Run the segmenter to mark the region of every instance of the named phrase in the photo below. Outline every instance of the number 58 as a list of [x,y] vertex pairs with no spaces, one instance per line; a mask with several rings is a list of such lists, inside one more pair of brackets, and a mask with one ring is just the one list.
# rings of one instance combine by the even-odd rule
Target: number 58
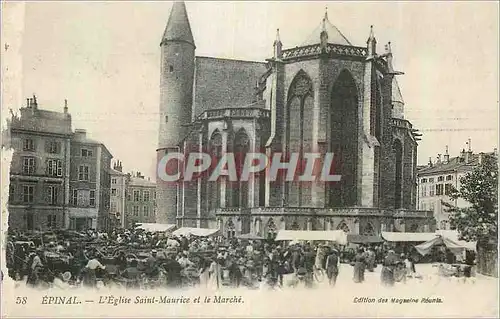
[[27,303],[27,297],[16,297],[16,304],[23,304],[23,305]]

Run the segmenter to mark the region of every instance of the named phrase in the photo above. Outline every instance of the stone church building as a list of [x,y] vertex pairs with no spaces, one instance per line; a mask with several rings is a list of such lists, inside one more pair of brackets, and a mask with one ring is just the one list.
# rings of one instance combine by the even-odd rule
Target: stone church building
[[393,70],[391,44],[387,44],[383,53],[377,52],[377,43],[372,29],[365,46],[355,46],[330,22],[327,13],[303,45],[290,44],[290,49],[280,41],[279,29],[273,47],[273,56],[263,62],[245,61],[195,56],[196,45],[192,34],[185,4],[177,1],[173,6],[161,41],[160,126],[157,156],[159,161],[167,152],[209,151],[215,159],[227,152],[235,152],[238,166],[248,152],[282,153],[331,152],[335,154],[335,173],[342,175],[341,182],[289,182],[282,179],[273,182],[265,172],[257,174],[247,181],[236,182],[223,179],[211,183],[207,177],[176,183],[157,182],[158,222],[187,227],[219,228],[228,236],[250,233],[266,236],[274,234],[280,229],[311,230],[342,230],[354,234],[375,235],[383,231],[421,232],[434,230],[432,212],[416,210],[416,175],[417,143],[420,135],[404,117],[404,103],[395,77],[403,73]]

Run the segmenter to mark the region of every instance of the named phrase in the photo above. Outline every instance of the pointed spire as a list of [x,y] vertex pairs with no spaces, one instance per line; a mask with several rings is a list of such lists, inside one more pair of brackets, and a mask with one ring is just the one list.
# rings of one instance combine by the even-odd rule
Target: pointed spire
[[274,58],[277,59],[281,59],[282,57],[282,43],[280,39],[280,36],[279,29],[278,27],[276,34],[276,38],[273,45],[274,49]]
[[367,41],[368,58],[373,57],[376,55],[376,45],[377,43],[375,38],[373,29],[373,25],[371,25],[370,28],[370,32],[369,37]]
[[163,35],[161,45],[169,41],[176,41],[189,43],[195,46],[194,39],[192,34],[187,12],[186,7],[184,1],[177,1],[173,3],[173,4],[167,24],[166,28]]
[[327,27],[328,15],[327,6],[325,9],[325,14],[323,19],[322,22],[320,37],[320,43],[322,50],[322,51],[326,51],[326,49],[328,41],[328,36]]

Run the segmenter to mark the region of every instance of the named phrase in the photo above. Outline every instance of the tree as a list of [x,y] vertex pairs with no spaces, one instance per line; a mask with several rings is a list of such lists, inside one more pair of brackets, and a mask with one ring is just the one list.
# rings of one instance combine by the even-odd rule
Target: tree
[[453,189],[451,195],[451,199],[456,199],[461,198],[470,203],[470,207],[462,208],[445,203],[444,204],[450,214],[450,225],[459,232],[460,239],[468,241],[488,242],[493,239],[497,242],[498,226],[498,171],[497,156],[485,155],[483,162],[472,171],[460,178],[460,182],[461,186],[459,190]]

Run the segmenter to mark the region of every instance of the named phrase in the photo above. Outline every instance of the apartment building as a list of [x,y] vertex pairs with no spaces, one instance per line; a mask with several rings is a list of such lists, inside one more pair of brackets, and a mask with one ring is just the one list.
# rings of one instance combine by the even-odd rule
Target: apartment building
[[111,164],[112,155],[103,143],[92,139],[87,136],[86,130],[80,129],[76,129],[71,139],[70,164],[70,200],[68,214],[67,227],[75,230],[90,229],[105,229],[110,226],[109,214],[110,204]]
[[122,172],[122,165],[121,161],[117,161],[113,166],[113,168],[111,171],[111,180],[110,203],[110,221],[114,224],[114,228],[115,227],[125,228],[125,208],[126,190],[128,182],[130,176]]
[[126,188],[126,199],[125,222],[125,227],[130,228],[136,223],[156,223],[156,184],[143,176],[139,171],[135,174],[128,174],[128,182]]
[[430,210],[434,212],[437,228],[441,230],[446,230],[450,229],[449,214],[446,210],[446,206],[442,203],[447,203],[457,207],[467,207],[471,204],[461,198],[454,200],[449,196],[453,189],[461,189],[460,178],[472,171],[476,167],[481,164],[486,156],[496,155],[497,151],[489,153],[473,153],[469,139],[468,146],[468,150],[463,149],[458,156],[450,158],[447,146],[443,157],[439,153],[434,163],[430,157],[428,165],[419,167],[417,172],[418,194],[418,209],[423,210]]
[[38,230],[64,227],[69,199],[69,172],[70,162],[71,120],[66,101],[62,113],[39,109],[37,99],[34,95],[32,98],[28,98],[26,106],[21,108],[18,116],[13,114],[10,124],[10,145],[14,152],[10,169],[9,201],[8,205],[9,215],[9,228],[23,230]]

